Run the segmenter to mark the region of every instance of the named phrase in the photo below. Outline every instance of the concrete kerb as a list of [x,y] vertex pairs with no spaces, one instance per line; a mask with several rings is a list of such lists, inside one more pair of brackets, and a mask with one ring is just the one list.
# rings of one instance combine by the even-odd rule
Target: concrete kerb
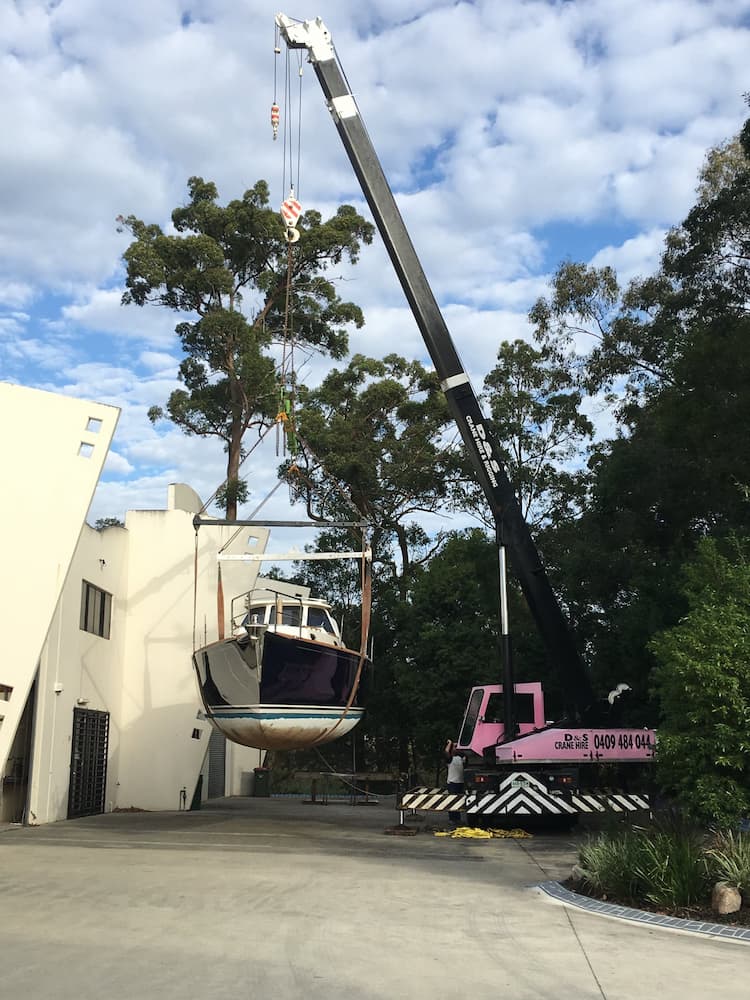
[[590,898],[571,891],[557,881],[549,880],[538,883],[537,887],[554,901],[583,910],[596,915],[623,920],[653,927],[733,941],[750,944],[750,927],[736,927],[667,916]]

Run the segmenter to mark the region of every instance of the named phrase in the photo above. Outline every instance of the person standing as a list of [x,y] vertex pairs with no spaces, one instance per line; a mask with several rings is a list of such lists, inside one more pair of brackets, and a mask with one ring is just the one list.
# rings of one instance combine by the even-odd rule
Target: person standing
[[[448,764],[447,787],[449,792],[456,793],[464,793],[464,756],[456,747],[454,741],[448,741],[445,748]],[[448,818],[450,823],[455,827],[460,826],[462,821],[462,815],[460,811],[450,811]]]

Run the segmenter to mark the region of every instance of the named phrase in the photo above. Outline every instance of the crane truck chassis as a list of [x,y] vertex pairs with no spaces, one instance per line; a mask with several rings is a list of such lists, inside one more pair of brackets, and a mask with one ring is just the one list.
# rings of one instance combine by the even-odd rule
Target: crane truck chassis
[[[320,18],[303,22],[278,13],[275,24],[289,48],[306,50],[339,134],[412,311],[494,519],[500,569],[503,683],[479,685],[471,691],[456,747],[465,755],[466,792],[457,796],[442,789],[416,788],[401,795],[401,810],[464,811],[470,816],[568,816],[603,811],[628,812],[649,808],[649,797],[642,787],[643,766],[652,760],[657,742],[654,729],[623,728],[606,723],[561,608],[554,593],[477,398],[427,280],[335,52],[329,31]],[[505,554],[506,550],[547,652],[562,677],[566,702],[563,722],[546,721],[542,685],[514,683],[505,591]]]

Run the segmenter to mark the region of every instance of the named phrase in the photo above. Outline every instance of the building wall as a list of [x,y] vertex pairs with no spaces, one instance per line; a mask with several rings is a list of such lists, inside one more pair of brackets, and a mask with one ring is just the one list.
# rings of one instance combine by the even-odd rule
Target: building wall
[[[64,819],[67,813],[73,711],[78,706],[110,713],[109,758],[116,759],[119,752],[119,725],[115,708],[119,699],[119,688],[124,670],[124,634],[127,617],[128,534],[124,528],[111,527],[99,532],[85,524],[40,658],[29,809],[29,820],[41,823]],[[79,628],[83,579],[113,595],[110,639],[105,639]]]
[[82,528],[120,414],[118,408],[0,382],[0,467],[3,485],[0,494],[0,534],[3,557],[3,582],[0,612],[3,640],[3,655],[0,667],[0,775],[5,775],[5,767],[36,672],[39,661]]
[[[192,519],[202,504],[190,487],[172,485],[166,510],[127,512],[125,528],[111,527],[99,532],[85,525],[40,659],[29,817],[32,822],[44,823],[66,818],[73,716],[76,706],[110,712],[106,808],[177,809],[182,805],[182,790],[189,807],[207,748],[210,725],[203,717],[191,662],[194,647],[218,638],[217,591],[219,547],[232,554],[262,551],[267,543],[267,529],[202,526],[196,535]],[[82,579],[113,595],[110,639],[95,636],[79,628]],[[232,598],[254,587],[258,563],[222,563],[225,634],[229,634]],[[258,752],[235,747],[228,755],[227,794],[241,794],[243,775],[259,762]]]

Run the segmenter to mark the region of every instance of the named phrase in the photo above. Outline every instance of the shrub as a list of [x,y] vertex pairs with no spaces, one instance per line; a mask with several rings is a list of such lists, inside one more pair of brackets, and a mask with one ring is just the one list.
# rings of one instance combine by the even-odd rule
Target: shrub
[[707,859],[712,880],[725,882],[741,892],[746,903],[750,897],[750,836],[730,831],[717,834],[713,845],[707,852]]
[[664,790],[675,797],[683,809],[707,825],[736,826],[740,817],[750,814],[750,608],[750,540],[731,540],[729,557],[723,554],[717,542],[708,538],[699,545],[694,560],[683,568],[682,590],[688,604],[688,613],[674,628],[656,635],[649,645],[657,661],[652,680],[663,711],[656,757],[657,775]]
[[705,900],[708,889],[709,878],[703,839],[695,830],[683,826],[642,832],[642,859],[636,875],[644,888],[643,899],[656,906],[674,909],[687,908]]
[[612,834],[601,833],[582,846],[579,852],[579,866],[582,872],[581,876],[583,887],[597,895],[612,897],[628,902],[642,898],[643,887],[637,874],[640,865],[643,846],[642,839],[636,830],[627,830]]
[[673,910],[689,907],[705,900],[708,891],[709,873],[702,835],[692,828],[670,818],[650,828],[635,828],[614,834],[602,834],[583,845],[579,853],[582,886],[597,895],[611,897],[623,902],[643,902]]

